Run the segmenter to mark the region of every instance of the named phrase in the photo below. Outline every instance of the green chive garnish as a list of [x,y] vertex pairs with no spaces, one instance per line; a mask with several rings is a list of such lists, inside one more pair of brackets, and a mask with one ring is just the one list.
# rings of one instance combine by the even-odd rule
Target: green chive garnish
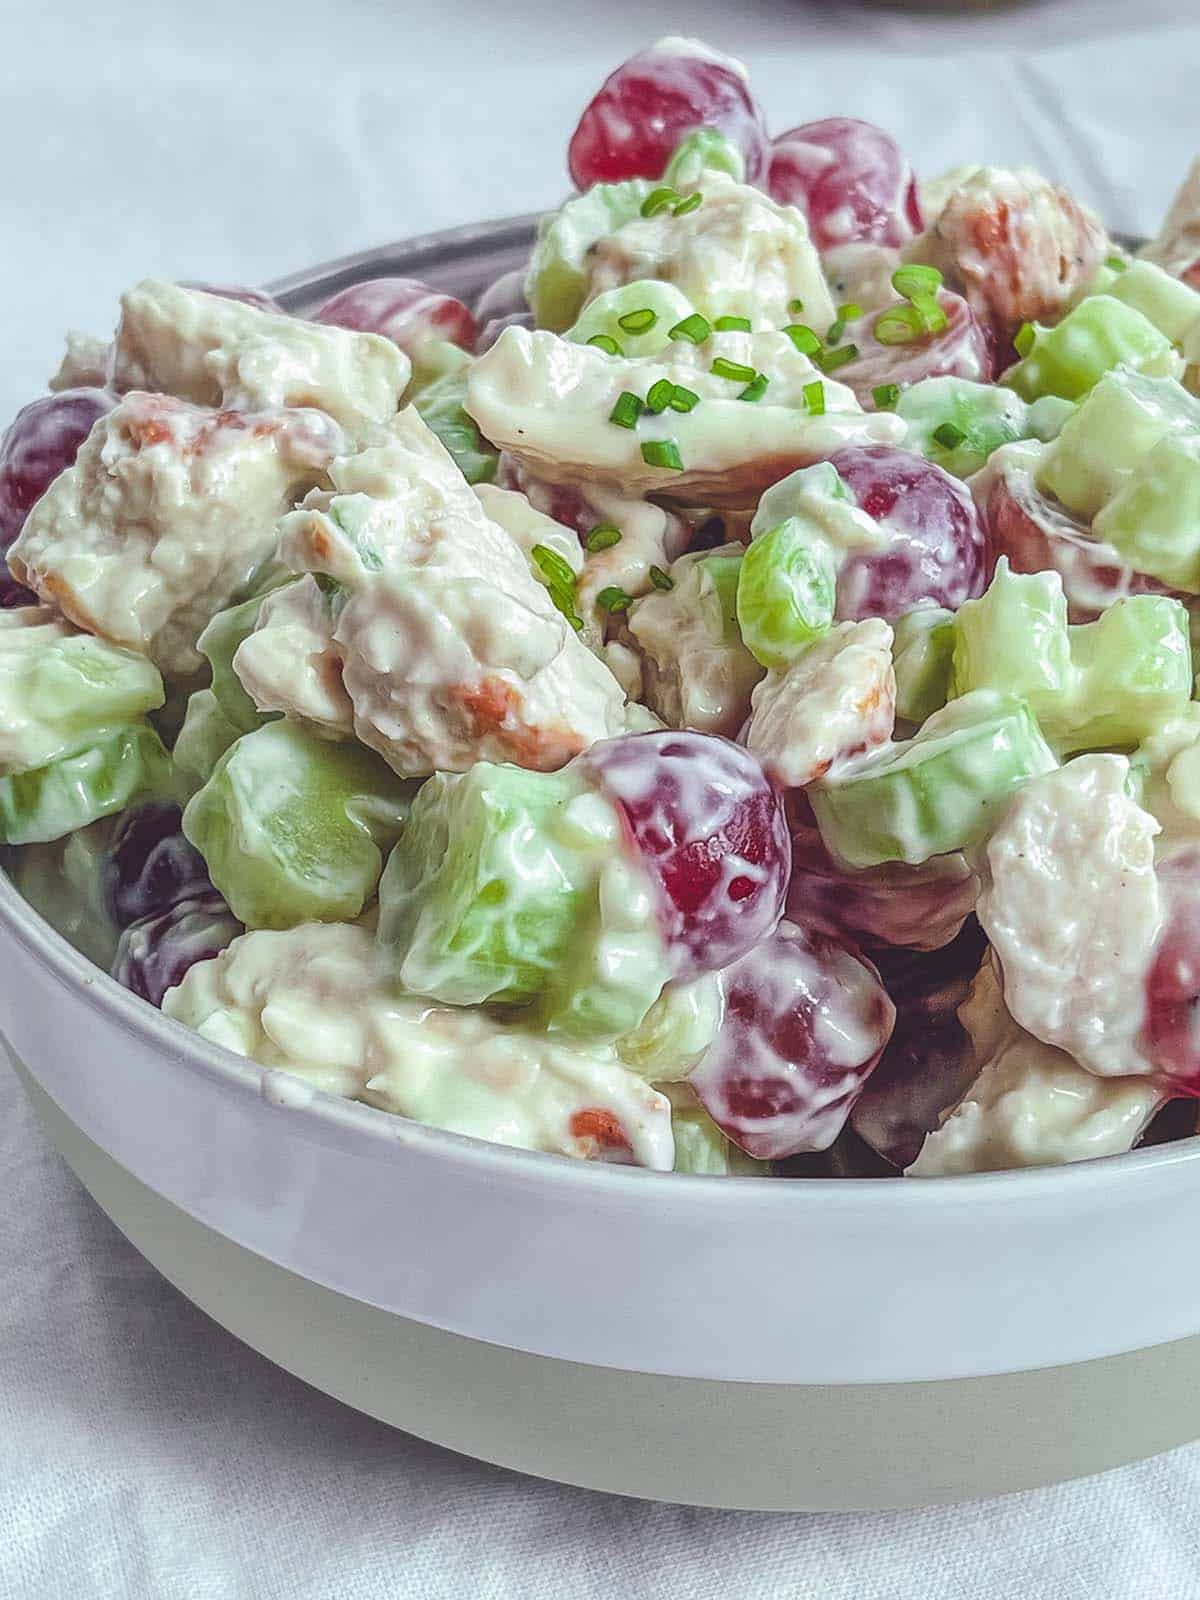
[[631,603],[632,597],[622,588],[618,586],[609,586],[600,590],[596,597],[596,604],[604,611],[611,614],[625,611]]
[[619,543],[623,537],[621,530],[612,524],[602,523],[592,528],[585,539],[586,548],[589,553],[596,553],[612,547]]
[[752,331],[752,324],[749,318],[739,316],[727,315],[716,319],[713,326],[716,331],[737,331],[748,332]]
[[672,438],[662,440],[645,440],[641,445],[641,452],[643,460],[650,465],[674,471],[683,471],[684,467],[677,442]]
[[681,197],[676,190],[668,186],[655,188],[644,200],[640,209],[641,216],[647,218],[652,217],[680,202]]
[[634,310],[618,317],[618,324],[623,331],[632,334],[642,334],[653,328],[657,321],[657,314],[649,307]]
[[947,421],[933,430],[932,438],[946,449],[952,450],[958,447],[966,437],[966,431],[954,423]]
[[718,357],[713,360],[710,369],[714,375],[734,381],[745,383],[752,382],[756,375],[755,369],[751,366],[731,361],[724,357]]
[[1113,254],[1107,257],[1104,264],[1111,270],[1118,273],[1126,270],[1129,263],[1123,256]]
[[756,402],[763,396],[769,384],[769,379],[766,374],[758,373],[739,395],[738,400],[749,402]]
[[617,342],[607,334],[599,333],[587,339],[587,344],[598,348],[613,356],[620,356],[622,352]]
[[674,581],[667,572],[657,565],[652,565],[649,569],[649,577],[654,588],[667,593],[674,588]]
[[1019,329],[1013,339],[1014,346],[1019,356],[1023,358],[1027,356],[1036,339],[1036,330],[1032,323],[1026,322]]
[[812,355],[821,348],[821,341],[818,335],[807,325],[799,324],[791,324],[784,327],[783,331],[789,338],[797,350],[804,355]]
[[874,338],[883,345],[892,346],[910,343],[923,336],[926,331],[923,320],[911,304],[889,307],[876,318],[873,328]]
[[911,305],[921,320],[924,331],[930,334],[940,333],[947,325],[947,315],[934,295],[913,295]]
[[675,384],[673,388],[672,396],[669,403],[672,410],[683,413],[690,412],[699,402],[699,396],[693,391],[681,385]]
[[847,302],[837,308],[837,318],[843,322],[847,322],[855,320],[863,315],[863,308],[855,302]]
[[822,350],[814,358],[815,364],[824,372],[828,374],[836,370],[848,362],[854,360],[859,354],[857,346],[852,343],[833,349]]
[[872,399],[877,409],[884,410],[892,409],[896,404],[899,398],[900,392],[899,386],[893,383],[875,387],[872,392]]
[[689,214],[699,208],[703,200],[703,195],[700,191],[696,191],[674,206],[671,214],[675,217],[680,217]]
[[823,383],[818,380],[803,386],[802,395],[809,414],[813,416],[823,415],[825,411],[825,391]]
[[830,326],[827,332],[826,339],[827,344],[831,346],[838,344],[845,331],[845,321],[840,316]]
[[609,416],[609,420],[615,424],[630,429],[634,429],[644,408],[644,403],[638,396],[628,391],[623,391],[619,396]]
[[698,313],[693,313],[668,330],[668,337],[672,339],[682,339],[697,345],[708,339],[712,330],[707,320]]
[[646,410],[655,415],[660,414],[670,405],[674,390],[674,385],[671,380],[664,378],[656,381],[650,388],[645,401]]
[[796,316],[802,315],[804,311],[804,301],[799,298],[795,298],[789,301],[788,308],[789,314]]
[[531,556],[546,580],[546,588],[554,605],[576,631],[580,631],[584,625],[575,608],[575,592],[576,576],[570,565],[560,553],[543,544],[537,544],[532,548]]
[[921,295],[934,295],[943,283],[942,275],[938,269],[926,265],[911,264],[902,267],[892,274],[891,283],[896,292],[906,299],[912,299]]

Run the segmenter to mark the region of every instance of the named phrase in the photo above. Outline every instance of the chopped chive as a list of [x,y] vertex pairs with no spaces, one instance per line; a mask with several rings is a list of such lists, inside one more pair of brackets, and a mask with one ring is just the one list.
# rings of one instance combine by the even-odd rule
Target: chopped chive
[[1129,263],[1123,256],[1114,254],[1107,257],[1104,264],[1111,270],[1118,273],[1126,270]]
[[762,398],[769,384],[769,378],[764,373],[758,373],[739,395],[738,400],[749,402],[755,402]]
[[600,609],[610,614],[626,611],[631,602],[632,598],[623,588],[614,585],[606,587],[600,590],[596,597],[596,602]]
[[675,218],[689,214],[699,208],[703,200],[703,194],[699,191],[695,191],[673,207],[672,214]]
[[644,408],[644,403],[638,396],[628,391],[623,391],[619,396],[609,416],[609,420],[615,424],[633,430]]
[[752,331],[752,324],[749,318],[739,316],[725,315],[716,319],[713,326],[716,331],[739,331],[748,332]]
[[899,399],[900,391],[898,384],[891,383],[875,387],[872,392],[872,399],[877,409],[883,410],[892,409]]
[[834,349],[828,349],[820,352],[814,358],[816,365],[827,374],[836,370],[857,357],[859,353],[856,344],[850,343]]
[[671,409],[683,413],[690,412],[699,402],[699,395],[682,385],[675,384],[670,402]]
[[811,328],[802,324],[791,324],[784,327],[783,331],[789,338],[799,352],[806,355],[812,355],[821,348],[821,340]]
[[532,548],[531,556],[546,580],[546,588],[554,605],[576,631],[580,631],[584,625],[575,608],[575,593],[576,575],[570,565],[560,553],[543,544],[537,544]]
[[664,378],[655,382],[648,391],[645,403],[646,410],[652,414],[658,415],[665,410],[670,403],[674,390],[674,385],[671,380]]
[[966,437],[966,431],[954,423],[947,421],[933,430],[932,438],[946,449],[952,450],[962,443]]
[[947,325],[947,315],[935,296],[913,295],[911,304],[920,319],[925,332],[931,334],[941,333]]
[[641,445],[641,452],[643,460],[650,465],[674,471],[683,471],[684,467],[677,441],[669,438],[662,440],[645,440]]
[[669,186],[662,186],[653,190],[643,202],[640,211],[641,217],[650,218],[675,205],[680,201],[681,197],[677,191]]
[[682,339],[697,345],[708,339],[712,331],[709,323],[700,313],[693,313],[676,324],[668,331],[668,337],[677,340]]
[[653,328],[657,321],[657,314],[650,308],[646,307],[637,309],[618,317],[618,324],[623,331],[632,334],[642,334]]
[[1013,339],[1013,343],[1018,355],[1023,358],[1027,356],[1035,341],[1036,331],[1032,323],[1026,322],[1019,329]]
[[824,384],[818,380],[803,386],[802,393],[803,399],[810,415],[815,416],[823,415],[825,411],[825,393]]
[[826,341],[829,346],[837,345],[845,331],[845,321],[839,317],[830,326],[827,332]]
[[837,308],[837,318],[843,322],[854,321],[863,315],[863,309],[857,302],[846,302]]
[[788,310],[790,315],[797,316],[802,315],[804,311],[804,303],[802,299],[798,298],[794,298],[788,302]]
[[585,543],[586,548],[589,553],[597,553],[612,547],[621,541],[623,536],[621,530],[612,524],[600,523],[593,527],[587,535]]
[[752,382],[756,375],[755,369],[751,366],[731,361],[724,357],[718,357],[713,360],[710,369],[714,375],[734,381],[745,383]]
[[663,592],[669,592],[675,587],[674,581],[667,572],[657,565],[652,565],[649,569],[649,577],[654,588]]
[[912,299],[920,295],[934,295],[942,285],[943,279],[939,270],[928,265],[910,264],[897,269],[892,275],[891,282],[896,292],[906,299]]
[[876,318],[873,328],[874,339],[885,345],[892,346],[910,343],[923,336],[926,330],[922,319],[912,305],[889,307]]
[[616,340],[603,333],[599,333],[587,339],[587,344],[598,348],[613,356],[622,356],[622,351]]

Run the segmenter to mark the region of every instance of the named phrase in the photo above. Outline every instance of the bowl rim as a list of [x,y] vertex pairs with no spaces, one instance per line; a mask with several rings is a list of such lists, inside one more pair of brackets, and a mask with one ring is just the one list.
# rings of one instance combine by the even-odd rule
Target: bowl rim
[[[670,1180],[673,1192],[712,1204],[762,1203],[769,1192],[799,1213],[803,1197],[833,1210],[880,1190],[894,1204],[907,1208],[944,1204],[951,1184],[956,1199],[982,1202],[1021,1190],[1022,1194],[1138,1177],[1149,1170],[1200,1159],[1200,1134],[1154,1146],[1073,1163],[890,1182],[875,1178],[774,1178],[739,1175],[736,1182],[714,1182],[710,1175],[670,1173],[526,1150],[438,1128],[315,1088],[295,1112],[394,1153],[398,1147],[416,1147],[445,1161],[558,1185],[588,1186],[615,1198],[635,1196],[645,1185]],[[207,1039],[131,992],[79,951],[23,897],[0,860],[0,931],[19,942],[34,960],[77,997],[162,1054],[224,1087],[260,1099],[271,1074],[287,1070],[267,1067]],[[286,308],[361,279],[365,268],[400,253],[408,271],[470,256],[482,246],[517,247],[533,239],[539,212],[457,226],[374,247],[286,275],[265,286]]]

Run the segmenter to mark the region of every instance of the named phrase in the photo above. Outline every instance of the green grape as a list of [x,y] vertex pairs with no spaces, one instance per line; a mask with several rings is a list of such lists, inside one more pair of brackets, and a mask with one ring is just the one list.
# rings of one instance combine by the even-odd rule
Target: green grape
[[1167,721],[1184,714],[1192,694],[1193,672],[1187,611],[1180,602],[1163,596],[1141,595],[1116,601],[1094,622],[1070,628],[1072,655],[1079,677],[1072,725],[1064,746],[1072,752],[1133,744],[1148,738]]
[[745,162],[741,150],[716,128],[700,127],[685,136],[673,152],[662,175],[662,184],[686,194],[700,186],[706,173],[723,173],[740,183],[745,180]]
[[719,977],[711,972],[693,980],[669,982],[637,1026],[616,1041],[616,1050],[623,1062],[648,1081],[660,1086],[684,1079],[697,1064],[718,1033],[725,1008]]
[[[656,356],[674,348],[668,330],[694,313],[694,308],[688,297],[671,284],[654,280],[639,280],[604,292],[589,302],[575,323],[563,336],[572,343],[585,344],[598,337],[610,339],[626,357]],[[632,322],[639,331],[630,331],[621,324],[622,318]],[[651,313],[654,319],[647,328],[641,326],[648,318],[638,313]]]
[[251,732],[278,718],[276,713],[261,713],[233,670],[233,657],[244,640],[254,631],[262,605],[269,589],[216,614],[198,638],[198,647],[209,662],[211,669],[211,690],[222,713],[238,734]]
[[1060,433],[1044,454],[1036,473],[1038,487],[1090,522],[1158,442],[1172,432],[1190,433],[1200,431],[1200,404],[1176,381],[1123,370],[1104,376],[1062,426]]
[[211,688],[195,691],[189,698],[183,722],[172,749],[172,757],[181,780],[193,793],[210,778],[218,761],[244,731],[228,720]]
[[893,658],[897,689],[896,712],[898,719],[918,725],[947,702],[949,693],[955,643],[954,612],[927,603],[907,612],[893,623]]
[[1087,393],[1104,374],[1121,365],[1159,376],[1174,376],[1182,369],[1169,339],[1141,312],[1110,295],[1096,294],[1085,299],[1052,328],[1036,326],[1034,343],[1026,356],[1004,374],[1002,382],[1030,402],[1048,393],[1075,400]]
[[29,608],[0,612],[0,775],[41,767],[59,757],[93,743],[99,733],[131,723],[165,703],[161,674],[145,657],[88,634],[71,632],[61,621],[36,622],[30,619],[49,617],[51,613]]
[[284,719],[241,736],[218,761],[211,777],[186,805],[182,830],[206,861],[211,877],[240,921],[252,928],[287,928],[305,921],[344,921],[357,917],[376,891],[385,852],[399,837],[414,788],[398,779],[377,755],[358,745],[318,739]]
[[1200,318],[1200,294],[1156,264],[1145,260],[1136,260],[1114,277],[1112,284],[1106,292],[1142,313],[1176,346],[1180,346]]
[[824,842],[835,858],[853,869],[897,861],[914,864],[982,842],[1013,792],[1030,778],[1054,769],[1057,763],[1025,702],[992,690],[975,690],[933,714],[913,739],[883,747],[812,785],[807,792]]
[[[926,378],[902,391],[894,411],[909,425],[904,447],[920,453],[950,474],[964,478],[979,470],[997,447],[1030,436],[1029,407],[1016,393],[1002,387],[949,376]],[[956,443],[948,445],[934,436],[940,430],[959,436]]]
[[756,660],[765,667],[783,668],[829,630],[834,614],[837,568],[829,547],[811,538],[809,525],[799,517],[790,517],[768,532],[754,538],[743,559],[737,590],[737,616],[744,643]]
[[526,295],[538,326],[562,333],[576,320],[584,299],[586,256],[592,245],[639,215],[642,204],[655,185],[646,180],[636,178],[613,184],[599,184],[566,202],[560,210],[542,217],[525,284]]
[[473,419],[464,408],[467,368],[463,367],[430,383],[418,393],[413,403],[417,412],[446,448],[469,484],[488,483],[495,479],[499,455],[483,437]]
[[1072,694],[1074,677],[1062,580],[1057,573],[1012,573],[1007,557],[1001,557],[985,595],[962,604],[955,618],[951,696],[958,697],[980,689],[996,690],[1025,700],[1045,730]]
[[1191,593],[1200,593],[1200,433],[1168,436],[1161,439],[1093,519],[1094,537],[1111,543],[1137,571],[1151,575],[1171,587]]
[[106,972],[111,968],[120,932],[110,917],[104,892],[104,873],[118,820],[114,815],[57,840],[29,845],[10,851],[4,865],[12,882],[24,899],[77,950]]
[[171,759],[150,725],[139,723],[100,734],[92,744],[39,767],[0,778],[0,844],[21,845],[57,839],[124,809],[143,795],[172,793],[174,783]]

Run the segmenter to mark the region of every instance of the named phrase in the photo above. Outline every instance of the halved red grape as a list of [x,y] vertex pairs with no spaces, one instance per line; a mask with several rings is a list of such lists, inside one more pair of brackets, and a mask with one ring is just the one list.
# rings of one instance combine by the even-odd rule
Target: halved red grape
[[113,396],[98,388],[66,389],[35,400],[23,407],[0,439],[0,554],[18,537],[28,512],[58,475],[73,464],[78,451],[96,421],[116,405]]
[[991,382],[995,374],[989,338],[962,297],[943,289],[936,297],[947,319],[944,329],[904,344],[883,344],[873,334],[876,321],[888,308],[872,311],[846,325],[845,339],[856,346],[859,355],[837,370],[837,379],[851,387],[865,409],[874,409],[874,391],[881,386],[894,384],[902,388],[934,376],[954,376],[978,382]]
[[507,327],[518,326],[533,329],[535,320],[528,304],[524,288],[526,272],[523,267],[503,275],[485,289],[475,305],[474,316],[479,331],[475,343],[475,353],[481,355],[490,349]]
[[721,975],[726,1008],[719,1033],[687,1080],[711,1116],[731,1140],[757,1159],[775,1159],[828,1148],[841,1130],[892,1032],[896,1012],[874,968],[839,942],[784,921],[775,932]]
[[921,230],[922,222],[914,173],[894,140],[882,129],[855,118],[831,117],[797,127],[775,138],[771,147],[768,188],[775,201],[796,206],[807,215],[813,240],[821,251],[850,242],[868,241],[894,247],[901,246]]
[[722,737],[669,729],[597,742],[578,760],[616,805],[627,827],[630,840],[660,893],[660,918],[676,977],[689,977],[728,966],[772,933],[782,913],[790,865],[790,840],[781,800],[753,755]]
[[221,298],[229,299],[245,304],[262,311],[279,315],[287,314],[279,303],[267,292],[253,287],[219,285],[198,281],[185,280],[181,282],[181,287],[189,288]]
[[1158,875],[1166,903],[1167,915],[1144,986],[1145,1021],[1140,1042],[1155,1071],[1177,1092],[1200,1097],[1200,886],[1200,849],[1188,848],[1158,863]]
[[829,458],[862,510],[882,525],[889,538],[885,549],[852,554],[841,567],[837,592],[837,617],[853,621],[868,616],[897,617],[926,599],[952,610],[983,592],[986,580],[985,538],[973,500],[964,485],[938,467],[911,452],[882,444],[844,447]]
[[194,964],[216,956],[244,931],[220,895],[214,891],[202,896],[180,900],[163,912],[134,922],[121,933],[111,974],[119,983],[158,1007],[167,991],[179,983]]
[[312,314],[312,320],[357,331],[376,333],[388,338],[413,357],[430,338],[446,340],[472,352],[477,332],[475,317],[462,302],[418,280],[400,277],[387,277],[360,282],[334,295]]
[[212,889],[205,861],[182,834],[180,807],[162,802],[149,802],[125,814],[107,854],[103,870],[103,892],[109,915],[119,928],[161,912],[182,899],[194,899]]
[[853,943],[936,950],[954,941],[974,907],[979,888],[978,879],[961,855],[940,856],[916,866],[896,862],[861,871],[846,871],[832,861],[814,824],[808,819],[793,832],[793,868],[787,906],[787,915]]
[[1004,554],[1015,572],[1055,571],[1061,576],[1071,622],[1080,623],[1094,620],[1109,604],[1134,594],[1172,594],[1163,584],[1129,567],[1114,547],[1094,539],[1088,526],[1038,488],[1025,452],[1004,451],[976,481],[976,492],[985,528],[990,567]]
[[506,316],[492,318],[482,325],[476,343],[475,352],[478,356],[486,353],[509,327],[519,327],[531,331],[536,327],[533,312],[525,311],[512,313]]
[[570,174],[578,189],[637,177],[660,178],[673,151],[685,135],[702,125],[717,129],[743,152],[747,183],[756,183],[766,174],[769,146],[762,113],[750,92],[744,68],[738,62],[694,41],[667,37],[624,62],[607,79],[585,109],[569,143],[568,158]]

